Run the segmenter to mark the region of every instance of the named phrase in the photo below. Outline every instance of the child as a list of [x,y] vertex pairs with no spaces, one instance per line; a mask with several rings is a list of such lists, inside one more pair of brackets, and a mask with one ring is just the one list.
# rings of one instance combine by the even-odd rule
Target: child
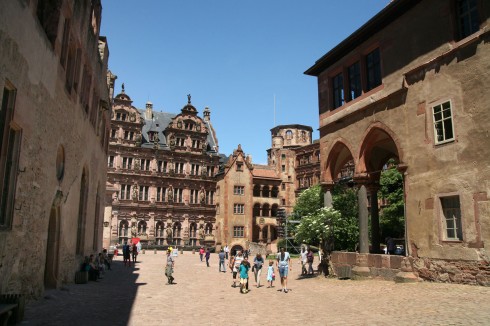
[[266,287],[269,288],[273,287],[273,281],[275,280],[274,267],[273,268],[274,262],[271,260],[270,259],[267,275],[267,281],[269,282],[269,286]]
[[240,277],[240,292],[246,294],[248,291],[248,272],[250,268],[250,263],[248,262],[248,258],[245,257],[239,267]]

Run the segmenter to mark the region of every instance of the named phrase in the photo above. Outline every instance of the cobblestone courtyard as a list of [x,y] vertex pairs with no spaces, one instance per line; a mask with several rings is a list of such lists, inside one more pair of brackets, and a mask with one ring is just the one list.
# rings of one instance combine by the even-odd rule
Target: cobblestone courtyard
[[[329,279],[321,277],[298,279],[300,267],[296,259],[290,272],[289,293],[279,292],[280,284],[276,282],[274,289],[266,288],[265,273],[261,276],[264,284],[259,290],[251,285],[249,294],[240,294],[237,288],[231,288],[232,280],[231,273],[218,273],[217,254],[211,256],[211,267],[207,268],[205,263],[199,261],[199,255],[186,252],[176,259],[175,276],[176,285],[167,285],[163,269],[165,255],[161,252],[140,254],[135,268],[124,267],[119,256],[113,263],[113,270],[107,272],[105,278],[99,281],[81,285],[71,284],[62,290],[46,292],[45,298],[28,304],[22,325],[228,325],[246,324],[251,325],[476,325],[490,325],[490,288],[470,286],[428,283],[404,284],[378,280],[368,280],[360,281]],[[252,285],[254,276],[250,273]]]

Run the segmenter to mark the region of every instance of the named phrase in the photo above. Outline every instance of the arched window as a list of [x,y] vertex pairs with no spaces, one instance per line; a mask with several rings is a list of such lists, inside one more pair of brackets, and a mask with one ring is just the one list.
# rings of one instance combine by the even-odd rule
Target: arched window
[[192,238],[197,238],[197,225],[196,223],[192,223],[190,224],[189,233],[189,237]]
[[164,243],[164,234],[165,225],[162,221],[158,221],[156,224],[155,231],[156,229],[155,236],[155,240],[157,245],[163,245]]
[[260,205],[261,204],[258,203],[254,204],[253,211],[253,215],[254,217],[259,216],[261,216],[261,210]]
[[271,193],[271,197],[273,198],[277,198],[278,196],[279,190],[277,186],[274,186],[272,189]]
[[271,215],[272,217],[276,217],[277,216],[278,206],[277,204],[273,204],[271,208]]
[[260,197],[261,189],[260,190],[260,185],[255,185],[253,189],[253,196],[256,197]]
[[180,238],[181,236],[181,224],[180,222],[176,222],[173,226],[173,238]]
[[293,137],[293,132],[291,130],[287,130],[286,133],[286,138],[287,140],[291,140]]
[[264,186],[262,189],[262,197],[270,197],[270,190],[269,186]]
[[128,239],[128,233],[129,225],[128,221],[124,220],[122,220],[119,224],[119,243],[125,243]]
[[205,234],[208,235],[212,235],[213,231],[213,227],[212,223],[207,223],[205,227]]
[[270,207],[267,203],[263,205],[262,210],[262,216],[265,217],[269,217],[270,215],[269,216],[269,211]]
[[138,224],[138,234],[146,234],[147,223],[144,221],[139,221]]

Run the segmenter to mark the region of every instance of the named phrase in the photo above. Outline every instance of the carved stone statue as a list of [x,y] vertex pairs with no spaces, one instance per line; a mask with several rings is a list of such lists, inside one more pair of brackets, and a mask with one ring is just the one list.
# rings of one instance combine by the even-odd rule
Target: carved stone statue
[[199,197],[200,195],[200,201],[203,205],[205,202],[205,193],[204,189],[201,189],[200,192]]
[[172,238],[172,231],[171,227],[167,227],[166,232],[167,238]]
[[204,238],[205,234],[204,230],[203,225],[201,225],[199,231],[199,238],[202,239]]
[[173,201],[173,196],[174,194],[173,195],[173,191],[174,193],[173,188],[171,184],[170,187],[168,189],[168,201]]
[[136,237],[137,235],[137,228],[135,224],[133,224],[131,228],[131,233],[132,237]]
[[135,200],[138,198],[138,192],[137,185],[133,185],[133,188],[132,199]]
[[192,103],[191,102],[191,94],[188,94],[187,96],[188,100],[188,104]]

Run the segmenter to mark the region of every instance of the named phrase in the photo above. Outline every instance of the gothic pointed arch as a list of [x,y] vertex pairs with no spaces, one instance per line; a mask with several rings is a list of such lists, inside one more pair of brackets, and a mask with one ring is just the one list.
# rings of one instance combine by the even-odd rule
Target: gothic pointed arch
[[323,181],[332,183],[338,180],[351,174],[351,170],[355,162],[351,145],[344,139],[340,138],[333,142],[332,146],[328,152],[323,179]]

